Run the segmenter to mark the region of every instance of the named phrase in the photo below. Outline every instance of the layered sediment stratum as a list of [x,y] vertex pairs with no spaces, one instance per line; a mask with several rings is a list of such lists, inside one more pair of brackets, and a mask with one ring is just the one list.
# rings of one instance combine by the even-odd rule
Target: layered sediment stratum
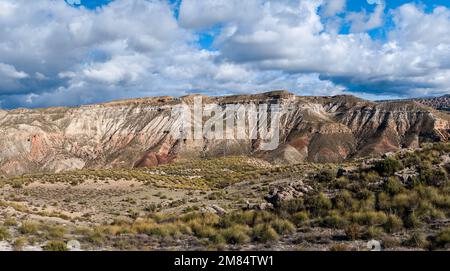
[[413,101],[371,102],[351,96],[316,97],[300,97],[284,91],[277,91],[263,94],[216,97],[201,96],[204,104],[216,104],[222,107],[232,104],[251,105],[266,104],[277,104],[283,113],[280,119],[279,144],[275,150],[262,150],[260,139],[205,139],[177,138],[170,132],[183,126],[183,119],[172,117],[172,109],[182,103],[191,104],[195,96],[188,96],[179,98],[163,97],[135,99],[71,108],[19,109],[8,111],[0,111],[0,175],[14,175],[42,171],[57,172],[85,168],[106,168],[151,166],[170,162],[176,159],[210,157],[229,155],[249,155],[262,158],[279,163],[296,163],[304,161],[323,162],[337,162],[352,158],[381,154],[405,148],[416,148],[423,142],[448,141],[450,137],[450,121],[449,115]]

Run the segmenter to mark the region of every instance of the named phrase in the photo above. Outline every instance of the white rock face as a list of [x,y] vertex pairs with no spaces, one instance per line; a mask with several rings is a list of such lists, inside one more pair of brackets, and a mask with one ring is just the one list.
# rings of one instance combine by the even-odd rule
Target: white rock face
[[374,103],[347,96],[325,97],[299,97],[283,92],[274,92],[265,94],[210,98],[203,97],[204,103],[214,103],[220,106],[228,104],[243,104],[278,103],[285,114],[281,117],[280,130],[280,143],[277,149],[272,151],[260,151],[260,140],[176,140],[169,132],[184,126],[181,119],[171,117],[171,108],[182,102],[192,103],[192,95],[178,99],[166,97],[130,100],[73,108],[54,108],[35,110],[24,110],[0,111],[0,175],[12,175],[42,171],[57,172],[85,168],[100,168],[150,166],[170,162],[178,158],[188,158],[230,155],[253,155],[280,163],[294,163],[306,160],[320,162],[336,162],[350,157],[394,151],[402,147],[414,147],[424,140],[443,141],[448,140],[450,127],[448,117],[431,109],[409,102]]

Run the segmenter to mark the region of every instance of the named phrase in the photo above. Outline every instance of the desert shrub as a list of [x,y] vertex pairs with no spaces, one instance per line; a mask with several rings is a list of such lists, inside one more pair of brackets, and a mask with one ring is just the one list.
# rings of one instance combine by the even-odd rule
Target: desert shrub
[[378,209],[383,210],[388,210],[392,208],[392,206],[391,197],[387,194],[384,192],[382,192],[377,195],[377,201],[376,205]]
[[439,187],[443,185],[448,182],[448,177],[446,172],[444,169],[440,168],[441,169],[431,169],[421,170],[419,180],[420,178],[420,181],[428,185]]
[[25,234],[36,234],[39,228],[39,225],[36,223],[28,221],[24,221],[20,227],[18,229],[20,233]]
[[399,214],[404,214],[409,212],[417,207],[419,200],[418,201],[418,196],[417,194],[413,192],[408,192],[410,193],[403,193],[396,195],[392,198],[392,205],[391,207]]
[[225,228],[230,227],[236,224],[254,225],[253,224],[257,216],[256,211],[243,211],[245,212],[239,211],[241,212],[235,212],[227,214],[220,219],[219,224],[220,227]]
[[402,166],[401,162],[397,160],[392,158],[387,158],[389,159],[382,160],[375,163],[374,168],[380,175],[385,176],[390,176],[401,169],[403,167]]
[[450,173],[450,163],[446,163],[443,167],[446,171],[449,175]]
[[421,227],[423,224],[419,217],[413,212],[410,213],[403,217],[403,222],[405,227],[409,229],[413,229]]
[[5,240],[11,237],[10,233],[8,229],[9,228],[3,227],[5,226],[0,226],[0,241],[1,241]]
[[374,197],[374,193],[368,189],[366,188],[361,188],[359,186],[356,192],[355,190],[356,194],[356,198],[360,200],[365,200],[370,199]]
[[301,211],[305,210],[305,205],[303,199],[296,199],[292,200],[284,201],[279,204],[278,205],[276,210],[280,213],[285,213],[292,214]]
[[101,245],[106,241],[106,237],[104,233],[98,228],[93,229],[95,230],[88,230],[86,233],[86,241],[96,245]]
[[255,211],[253,216],[253,220],[251,224],[248,226],[253,226],[260,223],[267,223],[274,220],[276,216],[272,212],[264,211]]
[[331,187],[335,188],[336,189],[344,189],[349,186],[350,182],[350,180],[346,177],[340,177],[338,178],[337,178],[332,182]]
[[358,239],[361,238],[362,234],[362,228],[358,224],[352,223],[354,224],[351,224],[346,227],[345,228],[345,234],[348,239],[353,241]]
[[366,231],[364,235],[363,233],[363,237],[366,239],[379,239],[383,234],[384,233],[382,228],[374,226],[369,226]]
[[446,216],[444,212],[434,207],[434,205],[430,202],[425,200],[421,200],[419,203],[418,209],[416,210],[417,216],[423,219],[429,220],[434,219],[444,219]]
[[329,197],[322,193],[318,193],[320,194],[313,196],[310,198],[308,198],[307,204],[310,211],[311,212],[317,215],[320,215],[325,213],[332,208],[332,203]]
[[344,211],[345,210],[354,210],[356,207],[356,203],[352,196],[352,194],[350,191],[346,190],[343,190],[339,192],[334,199],[334,204],[336,208]]
[[21,189],[23,186],[23,182],[21,181],[13,181],[11,184],[12,188],[19,189]]
[[332,251],[350,251],[351,249],[348,245],[344,244],[335,244],[331,246],[329,250]]
[[321,171],[316,175],[316,179],[320,182],[324,182],[328,183],[334,181],[337,175],[337,174],[336,170],[328,169],[326,169]]
[[401,246],[401,242],[398,238],[388,235],[381,237],[381,241],[383,248],[387,249],[391,248],[395,248]]
[[358,207],[357,207],[359,211],[370,211],[375,209],[376,205],[376,197],[374,193],[370,193],[367,198],[356,201]]
[[400,231],[403,227],[403,222],[398,216],[394,215],[389,215],[387,218],[387,220],[383,226],[386,232],[392,233]]
[[197,221],[192,221],[188,224],[191,229],[194,235],[199,238],[210,238],[216,235],[216,231],[213,227],[203,224],[202,224]]
[[5,218],[5,219],[3,223],[6,226],[15,226],[17,225],[17,221],[13,218],[12,217],[9,217]]
[[330,212],[327,216],[323,217],[320,221],[320,225],[324,227],[340,229],[344,228],[348,223],[348,221],[344,216],[337,212]]
[[264,243],[271,242],[275,241],[279,239],[279,236],[276,230],[269,225],[267,224],[259,224],[254,227],[253,232],[253,239],[258,242]]
[[445,228],[435,236],[434,244],[439,247],[447,247],[450,243],[450,228]]
[[157,204],[151,203],[153,204],[149,204],[147,207],[146,206],[144,210],[148,212],[152,212],[151,213],[155,212],[159,209],[159,205]]
[[60,241],[49,241],[51,242],[47,242],[47,244],[43,246],[43,250],[46,251],[68,251],[67,245],[64,242]]
[[381,212],[372,211],[369,211],[365,212],[357,212],[353,213],[349,216],[351,221],[360,225],[374,226],[375,225],[382,225],[386,223],[387,221],[387,217],[385,213]]
[[172,223],[165,223],[163,224],[151,224],[146,227],[144,233],[150,236],[163,237],[161,238],[172,236],[177,236],[181,234],[181,233],[176,225]]
[[431,202],[437,207],[443,209],[449,209],[450,207],[450,195],[447,194],[447,195],[438,194],[435,198],[431,199]]
[[183,222],[198,221],[200,221],[205,224],[211,225],[216,224],[219,222],[220,218],[216,214],[208,213],[203,213],[195,211],[196,212],[191,212],[175,218],[176,219]]
[[378,173],[373,171],[372,171],[365,173],[361,174],[361,180],[367,183],[371,183],[378,182],[380,179],[380,177]]
[[304,226],[308,224],[309,218],[309,213],[306,211],[300,211],[302,212],[298,212],[292,215],[291,219],[295,225],[300,226]]
[[283,219],[276,219],[270,223],[272,227],[278,234],[283,235],[289,234],[295,231],[295,226],[290,221]]
[[403,185],[397,177],[389,177],[385,184],[385,191],[391,195],[395,195],[401,193],[404,189]]
[[46,236],[52,239],[59,239],[63,237],[67,232],[66,228],[59,226],[47,226],[46,228],[45,226]]
[[21,251],[23,248],[27,243],[27,239],[23,237],[20,237],[18,238],[14,241],[12,245],[14,250],[17,251]]
[[250,241],[250,238],[248,234],[249,230],[248,227],[241,225],[235,225],[233,226],[222,230],[221,234],[225,240],[228,244],[241,244],[246,243]]
[[413,232],[408,240],[406,240],[404,244],[408,246],[422,248],[426,248],[429,246],[429,242],[424,234],[420,232],[414,231],[416,232]]

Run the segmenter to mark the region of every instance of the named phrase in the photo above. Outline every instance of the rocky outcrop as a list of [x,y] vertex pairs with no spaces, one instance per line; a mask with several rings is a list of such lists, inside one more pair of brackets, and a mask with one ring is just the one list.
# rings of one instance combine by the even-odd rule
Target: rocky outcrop
[[325,162],[336,162],[355,157],[378,155],[403,148],[413,148],[426,141],[445,141],[449,139],[450,124],[448,115],[420,105],[414,102],[370,102],[350,96],[318,97],[297,97],[288,92],[280,91],[263,94],[217,97],[202,97],[204,103],[214,104],[220,107],[233,104],[255,105],[264,104],[278,104],[283,113],[280,122],[279,145],[273,150],[261,150],[262,141],[255,139],[235,139],[229,140],[204,138],[200,140],[174,138],[171,132],[184,126],[183,119],[174,118],[171,114],[173,107],[183,102],[191,104],[196,96],[188,96],[179,98],[163,97],[127,100],[95,105],[90,105],[73,108],[23,109],[8,111],[0,111],[0,174],[11,175],[42,171],[56,172],[84,168],[143,167],[166,163],[185,158],[198,158],[228,155],[251,155],[278,163],[297,163],[302,161]]
[[298,180],[285,185],[272,188],[268,195],[264,199],[274,206],[280,206],[284,202],[301,198],[305,195],[309,193],[313,193],[314,191],[312,187],[306,184],[302,180]]

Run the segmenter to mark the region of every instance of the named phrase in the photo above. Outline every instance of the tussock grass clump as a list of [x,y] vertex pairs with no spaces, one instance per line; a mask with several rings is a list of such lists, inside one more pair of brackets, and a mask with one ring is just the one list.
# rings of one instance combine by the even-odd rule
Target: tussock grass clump
[[9,229],[4,226],[0,226],[0,241],[2,241],[10,238],[11,236]]
[[258,242],[265,243],[276,241],[280,238],[276,230],[269,225],[267,224],[258,224],[253,230],[253,239]]
[[424,248],[424,249],[429,247],[430,243],[427,239],[426,235],[424,233],[415,231],[416,232],[413,232],[408,240],[403,243],[407,246],[408,246],[420,248]]
[[20,227],[18,229],[20,233],[25,234],[26,234],[30,235],[35,234],[38,232],[40,225],[35,222],[28,221],[24,221]]
[[250,241],[249,232],[250,234],[250,229],[248,226],[240,225],[234,225],[234,226],[221,230],[221,234],[227,243],[230,244],[237,245],[247,243]]
[[377,162],[374,166],[375,171],[377,171],[380,175],[385,176],[389,176],[393,175],[397,171],[401,170],[402,166],[403,166],[401,162],[396,159],[392,158],[388,158],[388,159],[381,160]]
[[351,221],[360,225],[372,226],[373,225],[384,225],[387,221],[388,220],[387,215],[383,212],[369,211],[367,212],[357,212],[350,214],[350,219]]
[[383,227],[384,227],[385,231],[389,233],[394,233],[399,231],[403,229],[403,222],[398,216],[394,215],[389,215]]
[[299,211],[301,212],[297,212],[292,215],[291,219],[294,224],[299,227],[303,226],[307,226],[309,223],[310,217],[309,212],[305,211]]
[[434,241],[434,245],[441,248],[445,248],[449,246],[450,246],[450,228],[445,228],[436,235]]
[[353,223],[354,224],[351,224],[346,227],[345,228],[345,234],[348,239],[352,241],[359,239],[362,237],[362,227],[357,224]]
[[288,220],[278,218],[271,222],[272,229],[273,228],[278,234],[283,235],[285,235],[290,234],[294,232],[296,228],[294,224]]
[[43,246],[43,250],[46,251],[67,251],[69,250],[64,242],[60,241],[50,241],[45,245]]

